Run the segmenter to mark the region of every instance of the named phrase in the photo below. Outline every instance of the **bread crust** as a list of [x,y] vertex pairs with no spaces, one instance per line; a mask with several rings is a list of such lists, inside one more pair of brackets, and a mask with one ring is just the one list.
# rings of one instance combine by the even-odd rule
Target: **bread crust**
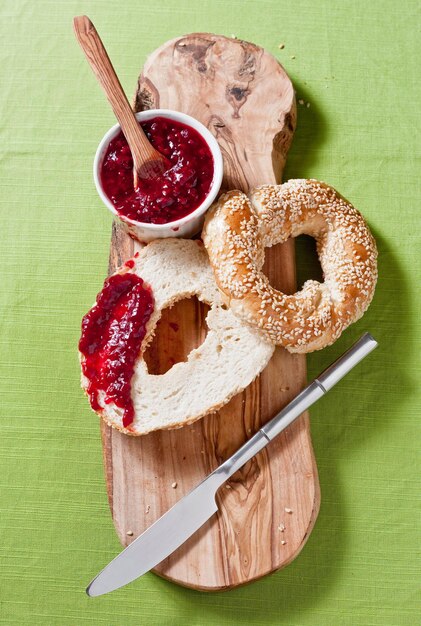
[[[377,251],[375,242],[362,215],[332,187],[316,180],[294,179],[280,185],[265,185],[255,188],[247,195],[239,191],[231,191],[223,195],[210,209],[206,217],[202,235],[219,289],[235,315],[259,331],[274,344],[283,346],[292,353],[305,353],[320,349],[333,343],[346,327],[360,318],[372,300],[377,278]],[[325,281],[308,280],[299,292],[289,296],[273,288],[262,271],[264,260],[264,249],[302,234],[307,234],[316,238],[317,250]]]

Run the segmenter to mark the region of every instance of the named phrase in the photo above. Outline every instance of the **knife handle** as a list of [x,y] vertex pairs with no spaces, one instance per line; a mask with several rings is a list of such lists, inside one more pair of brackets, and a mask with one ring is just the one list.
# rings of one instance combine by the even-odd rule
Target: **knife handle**
[[259,452],[268,444],[270,440],[261,429],[248,440],[230,457],[211,473],[217,477],[217,484],[216,489],[218,488],[230,477],[238,470],[249,460],[255,456]]
[[358,341],[331,365],[320,374],[315,380],[327,391],[328,391],[348,373],[356,365],[378,346],[377,342],[370,333],[365,333]]
[[358,364],[362,360],[378,346],[377,342],[369,333],[365,333],[359,340],[340,357],[317,377],[276,416],[265,425],[261,429],[270,440],[274,438],[288,426],[293,421],[320,398],[324,395]]
[[324,395],[348,373],[378,345],[376,341],[369,333],[365,333],[356,343],[315,379],[283,409],[265,425],[236,452],[216,469],[213,474],[218,475],[223,483],[286,428],[306,410]]

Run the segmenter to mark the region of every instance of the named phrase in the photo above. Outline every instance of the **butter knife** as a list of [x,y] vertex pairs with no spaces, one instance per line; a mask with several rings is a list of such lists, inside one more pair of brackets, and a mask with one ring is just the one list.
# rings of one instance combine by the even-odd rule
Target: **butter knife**
[[376,341],[369,333],[365,333],[352,347],[315,379],[285,407],[253,436],[236,452],[218,467],[204,480],[163,515],[106,566],[92,581],[86,589],[88,596],[99,596],[115,590],[129,583],[146,573],[171,554],[204,524],[218,509],[215,498],[215,494],[221,485],[287,427],[307,409],[325,394],[348,373],[378,345]]

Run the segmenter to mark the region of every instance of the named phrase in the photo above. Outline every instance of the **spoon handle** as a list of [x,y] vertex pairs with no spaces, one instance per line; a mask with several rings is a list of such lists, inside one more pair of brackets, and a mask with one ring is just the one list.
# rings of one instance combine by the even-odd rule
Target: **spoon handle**
[[149,162],[163,161],[164,157],[157,151],[152,146],[141,128],[129,103],[104,46],[93,24],[87,16],[79,16],[74,18],[74,31],[91,67],[103,89],[126,138],[132,154],[135,172],[140,173]]

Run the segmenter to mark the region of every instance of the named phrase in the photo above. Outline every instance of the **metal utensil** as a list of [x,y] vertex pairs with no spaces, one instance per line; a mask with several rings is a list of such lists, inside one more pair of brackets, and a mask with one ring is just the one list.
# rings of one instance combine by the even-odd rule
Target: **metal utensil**
[[366,333],[346,352],[316,378],[283,409],[265,425],[236,452],[216,469],[195,488],[178,502],[145,531],[103,569],[92,581],[86,591],[89,596],[99,596],[126,585],[151,569],[172,553],[209,519],[218,509],[215,499],[216,492],[223,483],[278,435],[307,409],[325,394],[375,348],[379,345],[370,334]]

